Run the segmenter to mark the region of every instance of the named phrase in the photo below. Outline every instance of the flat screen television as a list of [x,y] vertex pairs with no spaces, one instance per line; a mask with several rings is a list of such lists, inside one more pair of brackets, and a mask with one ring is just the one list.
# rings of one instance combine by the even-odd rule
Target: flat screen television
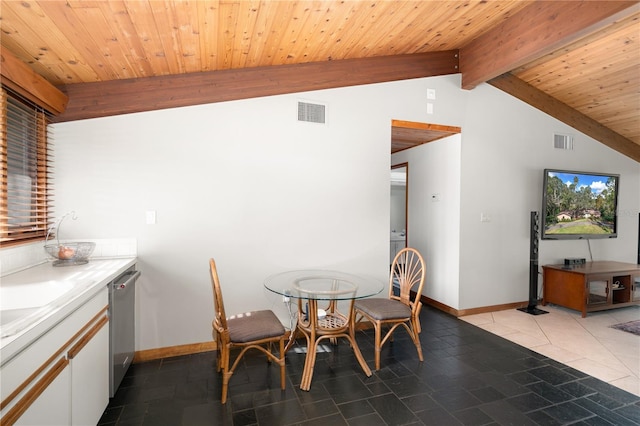
[[619,175],[598,173],[549,169],[545,169],[544,173],[541,233],[541,238],[549,240],[574,239],[617,238],[617,207],[619,187]]

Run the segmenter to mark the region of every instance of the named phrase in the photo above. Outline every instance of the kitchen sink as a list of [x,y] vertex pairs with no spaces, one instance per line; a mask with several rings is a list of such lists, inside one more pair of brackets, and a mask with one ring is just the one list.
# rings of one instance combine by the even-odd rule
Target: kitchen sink
[[18,309],[0,310],[0,326],[3,327],[3,336],[4,334],[4,326],[21,319],[27,317],[40,309],[38,308],[27,308],[23,309]]
[[30,326],[50,312],[72,298],[94,282],[82,282],[59,280],[48,280],[39,282],[0,286],[0,317],[1,337],[11,336]]
[[74,282],[70,281],[59,281],[51,280],[42,282],[5,286],[0,286],[0,311],[11,310],[19,310],[27,308],[35,308],[47,305],[62,296],[66,293],[74,288]]

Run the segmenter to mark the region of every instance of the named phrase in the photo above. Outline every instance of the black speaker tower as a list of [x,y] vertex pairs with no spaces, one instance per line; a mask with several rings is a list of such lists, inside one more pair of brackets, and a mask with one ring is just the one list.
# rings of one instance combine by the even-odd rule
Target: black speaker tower
[[529,305],[525,308],[518,308],[518,310],[534,315],[545,314],[549,312],[536,308],[537,303],[538,277],[538,254],[539,232],[539,217],[538,212],[532,210],[530,221],[530,251],[529,274]]

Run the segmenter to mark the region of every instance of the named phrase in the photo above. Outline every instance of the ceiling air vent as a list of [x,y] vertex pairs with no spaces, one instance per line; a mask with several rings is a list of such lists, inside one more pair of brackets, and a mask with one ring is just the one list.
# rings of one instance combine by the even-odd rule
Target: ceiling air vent
[[326,122],[326,105],[306,102],[298,101],[298,121],[325,124]]
[[573,137],[570,135],[558,134],[554,134],[554,148],[558,149],[569,150],[573,150]]

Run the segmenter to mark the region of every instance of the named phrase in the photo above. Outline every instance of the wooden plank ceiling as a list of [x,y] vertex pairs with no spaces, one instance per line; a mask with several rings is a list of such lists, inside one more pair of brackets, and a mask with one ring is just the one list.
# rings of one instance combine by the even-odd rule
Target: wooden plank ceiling
[[[266,1],[234,0],[186,1],[133,0],[89,1],[22,1],[1,1],[0,24],[3,59],[3,83],[20,78],[22,71],[9,72],[11,54],[64,94],[65,103],[56,119],[61,121],[274,94],[436,75],[462,73],[462,88],[472,90],[477,85],[487,81],[640,162],[640,9],[638,1],[535,1],[508,0],[404,1]],[[432,130],[409,138],[406,131],[392,132],[402,136],[402,149],[442,136]]]

